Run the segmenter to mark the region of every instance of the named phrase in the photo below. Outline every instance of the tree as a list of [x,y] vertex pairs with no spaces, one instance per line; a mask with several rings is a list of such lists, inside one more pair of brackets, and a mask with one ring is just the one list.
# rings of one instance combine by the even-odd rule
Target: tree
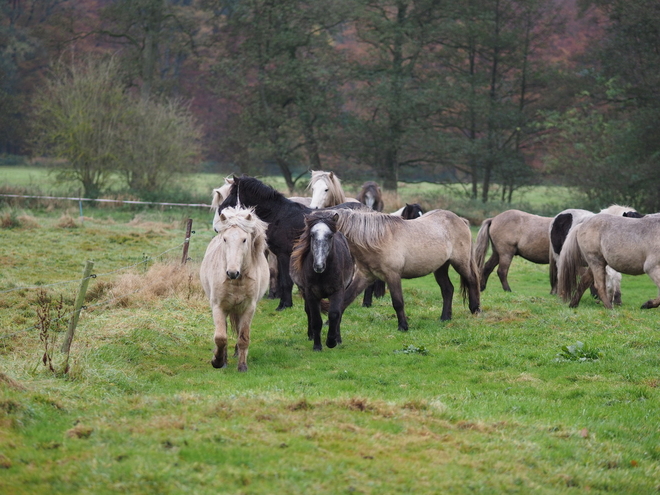
[[89,60],[83,63],[70,65],[60,64],[56,66],[50,78],[34,100],[33,127],[34,153],[66,161],[58,173],[62,179],[75,180],[81,183],[86,197],[97,198],[107,184],[119,161],[119,143],[122,114],[126,109],[126,98],[119,80],[116,61],[112,59],[103,61]]
[[173,175],[192,170],[200,149],[199,140],[201,134],[186,107],[175,101],[144,100],[123,89],[117,60],[113,58],[99,60],[91,58],[80,63],[69,65],[59,64],[34,101],[34,152],[55,158],[61,178],[80,181],[86,197],[97,198],[117,171],[126,177],[128,187],[139,193],[151,192],[166,186]]
[[323,168],[323,146],[328,140],[327,131],[333,124],[341,106],[338,89],[341,82],[341,68],[331,32],[342,18],[337,2],[326,4],[296,0],[274,2],[267,0],[248,0],[234,5],[222,27],[225,51],[213,68],[216,75],[217,92],[232,110],[232,125],[225,140],[243,150],[243,157],[253,163],[273,162],[277,164],[290,190],[294,189],[296,168],[305,172],[310,168]]
[[193,172],[201,151],[200,142],[202,134],[188,108],[182,102],[175,100],[161,102],[156,100],[141,100],[125,114],[125,123],[122,128],[119,162],[119,169],[124,176],[130,189],[139,193],[154,193],[170,184],[173,177],[180,174]]
[[437,45],[438,31],[442,29],[445,18],[440,2],[429,0],[395,0],[386,2],[367,0],[359,0],[355,15],[356,37],[365,54],[354,61],[354,90],[349,98],[355,103],[355,126],[350,132],[360,140],[355,141],[363,160],[371,163],[380,177],[384,188],[396,191],[401,166],[429,162],[435,144],[430,123],[431,117],[441,111],[444,105],[443,90],[432,77],[437,74],[432,58],[432,48]]
[[473,199],[478,197],[481,182],[481,201],[488,201],[492,182],[496,179],[503,181],[510,194],[517,185],[517,178],[529,178],[535,174],[523,171],[526,166],[524,152],[526,144],[537,130],[534,121],[538,111],[549,100],[547,83],[548,65],[540,56],[543,45],[558,29],[558,19],[543,2],[536,0],[473,0],[456,6],[454,25],[444,44],[449,61],[446,68],[452,76],[455,97],[447,124],[455,129],[467,141],[462,169],[471,176]]

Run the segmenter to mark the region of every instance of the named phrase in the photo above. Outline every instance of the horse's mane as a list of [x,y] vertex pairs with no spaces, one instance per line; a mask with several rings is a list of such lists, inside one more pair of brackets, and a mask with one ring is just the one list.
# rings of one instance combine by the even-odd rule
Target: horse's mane
[[254,208],[226,207],[220,216],[220,221],[214,227],[217,231],[218,235],[233,227],[237,227],[243,230],[250,235],[251,235],[257,252],[263,252],[266,246],[266,231],[268,224],[260,219],[254,211]]
[[296,242],[295,242],[290,260],[291,272],[300,273],[303,269],[303,264],[305,256],[309,251],[311,247],[311,231],[314,226],[319,223],[325,223],[330,229],[333,234],[337,232],[337,225],[333,218],[327,215],[305,215],[305,227],[303,232]]
[[372,211],[343,209],[335,211],[338,215],[337,228],[348,238],[350,242],[358,246],[362,249],[366,249],[374,251],[379,251],[383,249],[382,242],[387,233],[391,232],[394,227],[405,223],[407,221],[399,217]]
[[330,196],[330,200],[328,204],[333,205],[341,204],[347,201],[339,179],[334,173],[322,171],[311,171],[312,175],[307,189],[312,189],[317,182],[324,180],[328,187],[328,195]]
[[270,186],[253,177],[245,176],[235,177],[233,185],[230,192],[231,195],[236,195],[239,201],[244,192],[248,195],[257,196],[263,201],[275,200],[276,201],[288,201],[288,199],[282,194]]

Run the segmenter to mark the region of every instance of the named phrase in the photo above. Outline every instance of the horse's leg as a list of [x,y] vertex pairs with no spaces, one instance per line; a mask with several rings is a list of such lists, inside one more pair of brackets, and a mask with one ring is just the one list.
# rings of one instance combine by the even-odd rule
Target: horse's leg
[[280,311],[287,308],[292,307],[292,296],[293,282],[289,273],[289,268],[290,256],[286,254],[280,254],[278,257],[278,288],[280,292],[280,302],[276,310]]
[[403,331],[408,331],[408,325],[407,318],[405,313],[403,293],[402,289],[401,278],[397,276],[393,276],[387,277],[386,282],[390,292],[393,307],[396,313],[398,321],[398,330]]
[[588,271],[593,275],[593,283],[600,299],[604,306],[608,309],[612,309],[612,301],[607,297],[606,278],[606,266],[603,261],[602,263],[598,263],[590,264],[590,268]]
[[340,327],[342,316],[342,311],[341,307],[343,299],[343,291],[340,291],[329,298],[330,304],[329,313],[328,311],[329,327],[325,345],[329,348],[334,348],[339,343],[341,343],[341,338]]
[[306,305],[309,309],[308,318],[308,326],[311,328],[314,342],[313,347],[314,351],[322,351],[321,332],[323,324],[323,321],[321,313],[321,301],[311,297],[306,300]]
[[221,308],[214,304],[212,309],[212,313],[215,326],[214,340],[216,347],[214,351],[214,356],[211,363],[214,368],[224,368],[227,364],[227,316]]
[[443,301],[443,308],[441,316],[441,320],[450,320],[452,316],[452,306],[454,287],[449,276],[449,270],[450,262],[448,261],[435,271],[434,274],[435,279],[440,288]]
[[237,339],[238,361],[238,372],[247,372],[247,358],[250,339],[250,327],[252,319],[256,309],[256,303],[254,303],[241,315],[236,318],[237,330]]
[[486,288],[487,281],[490,275],[494,269],[500,262],[499,255],[494,249],[491,256],[484,266],[481,276],[480,288],[483,292]]
[[506,291],[511,292],[511,289],[508,283],[508,272],[513,259],[514,253],[505,253],[500,255],[499,260],[499,265],[497,270],[497,274],[500,280],[503,290]]
[[587,268],[583,272],[580,276],[580,280],[577,286],[569,304],[569,308],[574,308],[578,306],[583,295],[592,285],[594,281],[593,276],[591,269]]
[[372,305],[373,297],[375,282],[373,282],[373,283],[367,286],[364,292],[364,294],[362,306],[365,307],[371,307]]
[[659,289],[658,297],[656,299],[652,299],[648,301],[641,306],[641,309],[647,309],[656,308],[660,306],[660,265],[656,264],[655,262],[652,264],[647,261],[644,268],[645,273],[650,277]]

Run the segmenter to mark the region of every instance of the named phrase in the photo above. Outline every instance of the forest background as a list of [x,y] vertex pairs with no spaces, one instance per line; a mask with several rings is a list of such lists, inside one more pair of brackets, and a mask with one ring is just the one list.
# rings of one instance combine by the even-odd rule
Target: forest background
[[[386,189],[396,191],[400,182],[462,183],[471,199],[510,201],[515,190],[538,183],[567,185],[575,189],[576,205],[597,208],[615,202],[630,204],[645,212],[660,210],[660,89],[660,4],[654,0],[473,0],[462,2],[435,0],[328,0],[323,2],[286,0],[16,0],[0,5],[0,149],[3,165],[30,163],[54,167],[59,178],[77,181],[89,197],[129,192],[149,200],[171,187],[177,175],[195,171],[282,176],[289,191],[293,191],[310,169],[334,170],[346,181],[376,180]],[[108,177],[118,174],[124,179],[120,187]]]

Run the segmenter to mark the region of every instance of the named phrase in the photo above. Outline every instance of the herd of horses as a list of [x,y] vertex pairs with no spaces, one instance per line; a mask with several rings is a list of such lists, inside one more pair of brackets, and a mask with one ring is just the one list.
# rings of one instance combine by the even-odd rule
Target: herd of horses
[[[443,302],[440,320],[451,320],[454,286],[449,275],[450,266],[459,274],[461,292],[472,314],[480,312],[480,294],[495,266],[503,289],[510,292],[507,275],[514,256],[520,256],[534,263],[549,264],[550,290],[575,308],[588,288],[608,309],[621,301],[621,273],[636,275],[647,273],[660,289],[660,215],[641,215],[631,208],[615,205],[597,214],[586,210],[568,209],[553,217],[543,217],[516,210],[508,210],[483,222],[473,244],[469,221],[448,210],[434,210],[424,213],[418,204],[408,205],[391,214],[383,213],[382,193],[375,181],[366,182],[355,199],[345,197],[335,173],[314,171],[310,182],[311,198],[289,198],[254,177],[227,177],[223,186],[213,191],[214,229],[218,234],[209,245],[200,268],[200,277],[211,306],[215,327],[214,368],[227,365],[227,316],[237,336],[238,371],[246,371],[251,322],[259,299],[274,285],[280,300],[277,311],[293,306],[292,292],[295,284],[302,296],[307,317],[307,334],[316,352],[321,350],[322,313],[328,314],[327,347],[332,348],[341,342],[341,321],[344,310],[364,291],[363,306],[370,306],[374,295],[383,295],[385,291],[373,284],[385,284],[389,290],[399,330],[408,331],[401,280],[434,274]],[[641,306],[651,309],[660,306],[660,295]],[[489,246],[493,255],[485,261]]]

